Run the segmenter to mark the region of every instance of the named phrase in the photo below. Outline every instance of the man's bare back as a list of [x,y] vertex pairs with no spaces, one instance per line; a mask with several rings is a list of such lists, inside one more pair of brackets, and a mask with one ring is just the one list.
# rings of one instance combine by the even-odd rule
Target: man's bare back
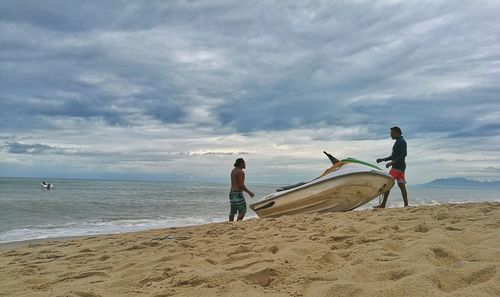
[[231,192],[246,192],[251,196],[249,197],[254,197],[254,193],[249,190],[248,189],[245,184],[245,173],[242,168],[237,167],[232,170],[231,175]]
[[240,168],[237,167],[232,170],[231,175],[231,191],[234,192],[243,192],[246,188],[244,184],[245,176],[245,175],[244,171]]
[[229,195],[229,197],[231,208],[229,216],[229,221],[234,221],[234,216],[237,212],[238,214],[237,220],[239,221],[243,219],[246,212],[246,203],[242,192],[246,192],[251,196],[249,197],[254,197],[254,193],[251,192],[245,185],[245,175],[244,170],[246,167],[245,161],[242,158],[238,158],[234,164],[235,168],[231,172],[231,189]]

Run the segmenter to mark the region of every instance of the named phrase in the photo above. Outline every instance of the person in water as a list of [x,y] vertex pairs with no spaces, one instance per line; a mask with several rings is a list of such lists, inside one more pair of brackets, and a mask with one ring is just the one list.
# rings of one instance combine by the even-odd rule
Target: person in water
[[234,221],[234,215],[238,212],[237,221],[242,221],[247,210],[246,203],[243,192],[247,192],[250,196],[250,197],[254,197],[254,193],[249,190],[245,185],[245,174],[244,170],[246,167],[245,161],[241,158],[238,158],[234,164],[234,168],[231,173],[231,187],[229,195],[230,204],[230,208],[229,221]]
[[[401,191],[405,207],[408,207],[408,200],[406,186],[405,173],[406,167],[405,158],[407,155],[407,144],[402,135],[402,130],[397,126],[390,128],[390,137],[395,140],[392,150],[392,155],[386,158],[381,158],[376,160],[377,163],[391,161],[386,164],[386,168],[392,167],[389,173],[396,181]],[[384,193],[384,197],[382,203],[374,208],[385,208],[390,192],[390,190]]]

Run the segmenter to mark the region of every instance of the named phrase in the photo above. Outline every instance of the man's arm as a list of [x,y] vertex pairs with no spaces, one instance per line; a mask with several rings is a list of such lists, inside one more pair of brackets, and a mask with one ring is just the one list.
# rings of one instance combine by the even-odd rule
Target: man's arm
[[391,156],[384,158],[380,158],[376,160],[377,162],[378,163],[392,160],[392,156]]
[[247,192],[252,198],[254,195],[254,193],[249,190],[248,189],[245,184],[244,182],[245,180],[245,174],[243,170],[239,173],[239,180],[240,188],[245,192]]

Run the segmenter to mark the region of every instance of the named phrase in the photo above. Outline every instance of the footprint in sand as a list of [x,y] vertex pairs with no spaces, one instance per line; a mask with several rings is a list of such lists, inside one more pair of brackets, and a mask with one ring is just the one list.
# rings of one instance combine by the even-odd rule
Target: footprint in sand
[[443,220],[449,218],[449,215],[445,213],[439,213],[436,217],[437,220]]
[[338,255],[330,251],[328,251],[323,253],[319,259],[319,263],[321,263],[327,265],[331,268],[337,268],[344,265],[345,263],[345,259]]
[[327,241],[327,242],[332,243],[334,242],[337,243],[345,241],[345,240],[353,238],[355,236],[349,235],[333,235],[335,236],[330,236]]
[[196,273],[192,272],[186,272],[188,273],[184,273],[176,275],[170,278],[169,282],[172,287],[187,286],[197,286],[206,282],[206,280],[199,277]]
[[270,286],[273,281],[277,276],[277,272],[273,269],[269,268],[266,268],[247,275],[244,279],[248,281],[253,284],[260,285],[258,286],[266,287]]
[[470,269],[465,269],[461,271],[453,270],[445,269],[447,270],[439,270],[431,274],[430,278],[437,286],[441,291],[448,293],[472,286],[473,286],[490,281],[496,274],[496,269],[495,265],[488,265],[488,266],[470,271]]
[[145,285],[149,285],[154,282],[160,282],[165,280],[169,278],[171,276],[166,273],[165,273],[158,275],[154,275],[146,277],[139,281],[140,284]]
[[451,253],[445,250],[445,249],[441,247],[437,247],[431,249],[434,255],[435,259],[437,259],[438,260],[440,264],[449,265],[450,265],[457,262],[457,260],[455,256]]
[[414,271],[406,269],[400,269],[396,270],[389,270],[378,273],[377,278],[380,281],[385,281],[389,280],[392,281],[396,281],[414,274]]
[[384,226],[380,228],[379,227],[379,232],[383,233],[387,231],[396,231],[400,230],[400,227],[396,225],[387,225],[385,226]]
[[364,244],[373,242],[377,242],[386,239],[382,237],[366,237],[362,236],[362,237],[356,239],[356,243],[360,244]]
[[326,296],[347,297],[364,296],[362,288],[357,285],[353,284],[347,284],[327,282],[321,282],[315,281],[317,282],[312,282],[308,284],[304,291],[303,296],[310,296],[319,297]]
[[218,263],[218,262],[209,258],[206,258],[205,261],[213,265],[217,265]]
[[62,282],[70,281],[87,278],[94,277],[109,277],[107,273],[99,271],[87,271],[89,272],[85,272],[77,274],[68,273],[67,276],[61,278],[53,282],[54,284]]
[[430,229],[429,227],[424,224],[420,224],[413,230],[416,232],[425,233],[429,231]]
[[111,257],[107,255],[104,255],[99,258],[98,259],[98,260],[103,261],[105,261]]
[[134,251],[144,249],[147,247],[142,244],[138,244],[140,245],[134,245],[123,250],[126,251]]
[[268,248],[268,252],[269,250],[272,254],[276,254],[279,250],[279,248],[275,246],[270,246],[272,247]]
[[249,247],[240,245],[235,250],[227,254],[228,257],[230,257],[234,255],[237,255],[243,253],[247,253],[251,251]]
[[380,257],[376,258],[376,261],[391,261],[399,259],[401,257],[397,254],[392,252],[388,252],[381,255]]
[[354,234],[358,234],[360,233],[357,229],[352,226],[348,226],[348,227],[343,228],[338,231],[341,233]]
[[319,233],[317,234],[313,234],[309,236],[309,240],[313,241],[317,241],[320,240],[325,237],[325,234],[323,233]]

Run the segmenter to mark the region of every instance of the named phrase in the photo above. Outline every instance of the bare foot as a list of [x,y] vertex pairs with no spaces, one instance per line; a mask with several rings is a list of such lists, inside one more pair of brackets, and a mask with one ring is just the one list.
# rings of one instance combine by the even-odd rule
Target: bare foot
[[385,206],[379,205],[375,206],[372,207],[375,209],[381,209],[385,208]]

